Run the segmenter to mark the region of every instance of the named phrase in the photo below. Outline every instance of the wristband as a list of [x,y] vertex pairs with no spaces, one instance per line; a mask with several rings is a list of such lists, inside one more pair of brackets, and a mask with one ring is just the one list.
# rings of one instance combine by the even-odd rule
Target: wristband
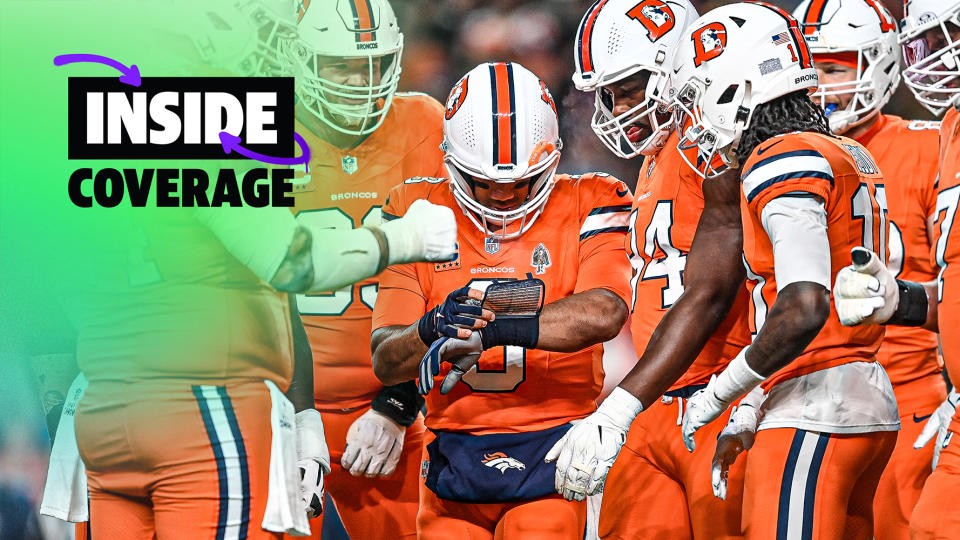
[[897,279],[896,283],[899,291],[899,300],[897,308],[889,319],[883,324],[888,325],[911,326],[921,326],[927,321],[928,301],[926,291],[921,284]]
[[539,320],[536,316],[532,318],[498,319],[488,323],[485,327],[479,330],[483,349],[484,350],[499,346],[518,346],[528,349],[535,349],[539,339]]
[[419,395],[416,385],[412,380],[395,385],[384,387],[374,398],[371,403],[371,408],[375,411],[384,415],[404,427],[408,427],[414,423],[424,402],[423,397]]
[[380,274],[389,264],[389,245],[386,234],[379,228],[374,226],[364,227],[371,232],[376,239],[379,246],[380,257],[376,271],[376,275]]

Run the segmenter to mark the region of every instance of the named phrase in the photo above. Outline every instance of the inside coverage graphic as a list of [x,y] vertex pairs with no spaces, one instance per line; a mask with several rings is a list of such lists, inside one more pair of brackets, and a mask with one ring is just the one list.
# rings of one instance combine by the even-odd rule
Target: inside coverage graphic
[[309,163],[310,151],[302,137],[294,132],[294,94],[293,77],[141,77],[139,67],[94,54],[64,54],[53,59],[56,66],[80,62],[98,62],[115,68],[122,74],[118,77],[70,77],[68,83],[68,158],[72,160],[104,159],[191,160],[236,160],[251,159],[281,167],[245,169],[241,175],[232,167],[211,171],[200,167],[131,169],[79,167],[69,176],[68,191],[71,202],[80,207],[115,207],[127,200],[133,208],[154,204],[159,207],[230,206],[293,206],[292,187],[293,170],[281,166]]

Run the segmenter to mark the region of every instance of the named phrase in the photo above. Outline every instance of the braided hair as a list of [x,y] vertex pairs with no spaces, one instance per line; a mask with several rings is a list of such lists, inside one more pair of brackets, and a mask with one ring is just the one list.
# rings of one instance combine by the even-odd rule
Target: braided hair
[[736,152],[739,163],[744,164],[757,145],[774,136],[797,131],[818,133],[832,135],[823,109],[810,100],[806,90],[800,90],[779,97],[769,102],[758,105],[750,121],[750,125],[743,133]]

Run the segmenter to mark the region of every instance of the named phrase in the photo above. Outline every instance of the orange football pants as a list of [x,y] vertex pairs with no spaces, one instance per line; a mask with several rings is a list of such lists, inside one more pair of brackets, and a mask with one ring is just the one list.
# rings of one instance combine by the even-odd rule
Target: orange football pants
[[677,421],[680,412],[679,397],[668,404],[659,401],[638,415],[629,430],[626,442],[608,475],[603,494],[599,525],[599,537],[613,539],[663,539],[678,540],[739,538],[744,468],[747,454],[742,454],[729,471],[726,501],[712,495],[711,466],[718,435],[729,420],[729,412],[699,430],[695,435],[696,449],[692,454],[685,448]]
[[873,501],[881,475],[896,443],[897,433],[892,431],[855,434],[836,434],[812,432],[793,428],[778,428],[758,431],[754,446],[749,452],[744,482],[743,511],[744,536],[748,540],[795,539],[812,540],[870,540],[873,536]]
[[928,478],[924,486],[920,497],[914,509],[910,524],[911,537],[915,540],[954,540],[960,537],[960,505],[957,501],[957,497],[960,492],[960,436],[952,430],[948,434],[947,446],[941,450],[937,467]]
[[[346,435],[351,424],[370,408],[365,407],[347,412],[321,411],[326,439],[331,457],[331,473],[324,478],[324,487],[333,500],[344,527],[352,540],[377,540],[387,538],[414,538],[416,534],[416,519],[419,506],[418,482],[423,435],[425,430],[421,416],[406,430],[403,449],[397,468],[391,476],[371,478],[353,476],[339,465],[346,445]],[[311,538],[317,540],[322,538],[321,519],[311,520]],[[285,536],[289,540],[303,537]]]
[[149,540],[184,539],[278,539],[281,535],[260,528],[267,500],[271,439],[271,398],[264,382],[247,382],[220,386],[168,380],[161,383],[141,382],[134,384],[91,383],[78,409],[75,420],[78,448],[86,466],[90,496],[90,537],[101,539]]
[[941,375],[938,373],[894,387],[899,406],[901,427],[895,449],[881,477],[874,503],[875,540],[910,540],[909,524],[913,510],[919,498],[925,482],[932,470],[931,466],[935,443],[931,442],[921,449],[914,449],[913,444],[929,417],[947,397],[946,387]]
[[[529,501],[508,503],[463,503],[441,499],[420,481],[420,510],[417,516],[418,538],[422,540],[554,540],[559,539],[582,540],[586,524],[587,502],[567,501],[557,495]],[[425,462],[428,458],[426,446],[434,439],[433,434],[426,432],[421,456]]]

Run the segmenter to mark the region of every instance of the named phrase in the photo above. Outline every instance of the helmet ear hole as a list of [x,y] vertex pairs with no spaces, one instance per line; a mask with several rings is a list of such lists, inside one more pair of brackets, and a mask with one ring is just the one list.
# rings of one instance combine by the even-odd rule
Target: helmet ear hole
[[721,95],[718,99],[718,105],[723,104],[730,103],[733,99],[739,86],[738,84],[731,84]]

